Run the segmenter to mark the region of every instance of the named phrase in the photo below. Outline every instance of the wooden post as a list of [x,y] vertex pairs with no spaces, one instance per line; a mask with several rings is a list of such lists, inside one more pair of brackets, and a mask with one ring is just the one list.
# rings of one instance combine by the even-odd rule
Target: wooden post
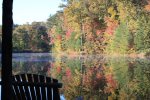
[[12,35],[13,21],[12,14],[13,0],[3,0],[3,4],[2,17],[2,85],[1,100],[12,100],[12,85],[11,87],[12,80],[11,82],[12,74]]

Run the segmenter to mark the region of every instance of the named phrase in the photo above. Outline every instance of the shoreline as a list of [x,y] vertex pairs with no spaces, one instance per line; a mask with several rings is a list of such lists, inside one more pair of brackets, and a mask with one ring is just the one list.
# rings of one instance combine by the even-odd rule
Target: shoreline
[[145,53],[138,53],[124,54],[87,54],[83,53],[71,52],[70,53],[66,52],[60,52],[58,53],[54,53],[54,55],[59,56],[57,55],[62,56],[75,57],[79,57],[80,56],[84,57],[91,56],[101,56],[105,57],[103,56],[108,57],[127,57],[135,59],[138,58],[142,59],[146,59],[146,58],[150,59],[150,55],[148,56],[145,55]]
[[124,54],[89,54],[74,52],[57,52],[59,53],[45,52],[37,51],[33,52],[29,51],[29,52],[22,51],[18,51],[16,52],[12,52],[13,54],[16,53],[16,54],[19,53],[30,53],[28,54],[33,53],[51,53],[55,56],[67,56],[72,58],[73,57],[79,57],[80,55],[80,57],[95,56],[101,56],[105,57],[103,56],[108,57],[124,57],[135,58],[133,59],[138,58],[139,58],[143,59],[148,58],[149,60],[150,56],[146,56],[145,53],[140,53],[136,54],[138,53]]

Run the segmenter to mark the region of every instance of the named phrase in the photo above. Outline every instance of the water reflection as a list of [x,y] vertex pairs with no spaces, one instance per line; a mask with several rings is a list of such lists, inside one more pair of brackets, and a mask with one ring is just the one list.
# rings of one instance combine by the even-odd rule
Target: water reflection
[[[63,87],[60,91],[61,94],[64,94],[64,97],[68,100],[105,100],[109,99],[110,100],[132,100],[130,99],[137,100],[150,100],[150,61],[147,59],[140,59],[118,58],[108,58],[99,56],[81,57],[67,58],[69,57],[55,57],[55,60],[54,60],[46,54],[47,55],[38,55],[38,57],[34,54],[35,55],[26,54],[27,57],[26,59],[24,60],[18,56],[16,55],[14,61],[13,59],[13,74],[26,73],[36,73],[54,77],[55,78],[56,78],[63,83]],[[33,58],[36,57],[36,60],[28,59],[27,61],[27,58]],[[16,59],[21,59],[19,60],[15,60]],[[28,57],[30,55],[32,57]]]

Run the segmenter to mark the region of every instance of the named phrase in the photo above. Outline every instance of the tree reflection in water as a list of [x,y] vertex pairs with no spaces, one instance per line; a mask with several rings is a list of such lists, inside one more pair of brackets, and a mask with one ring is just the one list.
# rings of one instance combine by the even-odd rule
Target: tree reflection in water
[[122,58],[104,59],[103,57],[94,59],[94,58],[89,59],[71,58],[64,57],[60,59],[55,59],[55,61],[44,62],[42,61],[34,62],[30,61],[26,62],[13,62],[13,72],[14,74],[23,73],[32,73],[41,74],[54,77],[61,81],[63,83],[63,87],[60,91],[61,95],[62,93],[66,99],[66,100],[70,100],[74,99],[79,100],[111,100],[129,100],[127,99],[132,100],[130,99],[137,100],[149,100],[150,98],[150,64],[149,60],[143,59],[130,59]]

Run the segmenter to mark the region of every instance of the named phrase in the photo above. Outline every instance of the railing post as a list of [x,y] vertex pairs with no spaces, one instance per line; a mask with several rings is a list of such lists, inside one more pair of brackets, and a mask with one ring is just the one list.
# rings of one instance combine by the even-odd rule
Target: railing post
[[3,0],[3,4],[2,17],[2,85],[1,100],[12,100],[12,83],[11,85],[12,81],[12,33],[13,23],[12,12],[13,0]]

